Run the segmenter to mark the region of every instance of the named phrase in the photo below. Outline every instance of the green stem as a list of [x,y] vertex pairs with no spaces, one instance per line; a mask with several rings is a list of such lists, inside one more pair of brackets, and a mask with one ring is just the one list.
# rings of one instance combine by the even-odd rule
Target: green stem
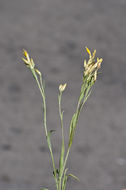
[[[43,86],[42,79],[40,79],[41,83],[41,86],[38,79],[38,78],[34,72],[32,72],[35,78],[41,94],[43,100],[43,104],[44,110],[43,108],[44,112],[44,125],[46,137],[47,139],[48,135],[47,125],[46,118],[46,111],[47,113],[46,108],[46,101],[45,94]],[[56,187],[58,187],[57,183],[58,185],[58,183],[56,175],[56,169],[55,165],[54,158],[52,150],[49,145],[49,143],[48,146],[49,148],[52,161],[53,168],[54,172],[54,176],[56,184]],[[48,143],[48,141],[46,142]]]
[[58,97],[59,105],[59,112],[60,118],[61,128],[62,138],[61,151],[59,163],[59,171],[58,186],[58,190],[61,190],[62,180],[62,174],[63,170],[64,158],[65,147],[64,138],[64,134],[63,119],[63,113],[61,109],[61,103],[62,93],[61,91]]
[[[76,119],[74,127],[74,131],[75,130],[78,120],[80,113],[80,112],[82,109],[82,108],[84,105],[89,95],[89,93],[88,95],[89,89],[86,89],[84,85],[85,85],[84,83],[81,89],[82,90],[79,97],[77,106],[75,114],[76,114]],[[64,162],[62,173],[61,179],[62,178],[66,165],[70,151],[71,146],[69,147],[68,148]],[[81,98],[81,93],[83,93],[83,98]]]
[[63,169],[64,172],[66,165],[70,151],[70,148],[68,148],[64,162]]

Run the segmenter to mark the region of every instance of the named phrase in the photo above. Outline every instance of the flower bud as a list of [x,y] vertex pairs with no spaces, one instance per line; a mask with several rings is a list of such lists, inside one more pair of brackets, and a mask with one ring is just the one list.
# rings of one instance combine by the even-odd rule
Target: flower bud
[[59,91],[62,92],[64,91],[67,85],[66,82],[64,85],[60,84],[59,87]]

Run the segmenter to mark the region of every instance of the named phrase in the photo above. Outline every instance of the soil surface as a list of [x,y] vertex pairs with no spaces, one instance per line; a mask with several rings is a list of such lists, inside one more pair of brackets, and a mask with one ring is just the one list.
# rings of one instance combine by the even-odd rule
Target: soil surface
[[70,118],[74,112],[78,97],[83,73],[83,61],[86,56],[85,46],[88,46],[91,50],[96,49],[98,57],[102,57],[104,61],[96,84],[92,91],[92,94],[81,114],[76,133],[68,164],[69,171],[80,178],[80,183],[70,178],[67,189],[78,190],[118,190],[126,187],[126,1],[124,0],[10,0],[0,0],[0,190],[40,190],[41,187],[46,187],[51,190],[55,190],[55,185],[52,176],[52,167],[44,134],[41,110],[42,110],[41,99],[37,86],[31,74],[22,62],[21,58],[23,48],[27,49],[38,67],[42,72],[46,84],[48,128],[57,131],[52,137],[55,159],[58,163],[59,149],[61,138],[59,123],[57,95],[59,84],[67,82],[68,85],[63,97],[64,122],[66,142],[67,142],[68,136]]

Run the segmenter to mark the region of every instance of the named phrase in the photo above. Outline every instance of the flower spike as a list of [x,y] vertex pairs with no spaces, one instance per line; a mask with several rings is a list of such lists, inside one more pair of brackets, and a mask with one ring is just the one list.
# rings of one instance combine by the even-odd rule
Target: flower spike
[[96,50],[94,50],[94,51],[91,55],[91,51],[86,47],[86,50],[89,55],[89,59],[87,62],[85,59],[84,64],[84,70],[85,68],[84,73],[84,78],[86,76],[90,77],[88,76],[92,76],[94,79],[95,82],[97,77],[97,72],[100,68],[101,64],[103,60],[102,58],[99,59],[98,57],[96,62],[95,59]]

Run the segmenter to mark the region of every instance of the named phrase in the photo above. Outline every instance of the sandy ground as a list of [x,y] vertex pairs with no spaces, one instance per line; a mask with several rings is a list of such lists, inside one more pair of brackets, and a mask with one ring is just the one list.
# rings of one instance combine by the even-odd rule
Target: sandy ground
[[42,186],[47,187],[51,190],[55,190],[54,182],[52,177],[51,168],[51,164],[42,126],[41,103],[40,105],[41,98],[35,82],[30,73],[23,64],[21,60],[22,54],[22,49],[25,48],[29,51],[41,71],[46,82],[48,125],[49,129],[56,129],[56,134],[52,137],[54,148],[55,159],[57,160],[59,154],[60,134],[57,103],[58,84],[66,82],[69,84],[63,98],[63,105],[65,121],[65,135],[67,141],[68,133],[68,127],[70,119],[74,111],[80,87],[83,70],[83,61],[85,54],[84,46],[88,46],[92,50],[96,48],[98,57],[103,57],[104,61],[99,78],[90,98],[81,114],[80,119],[76,133],[74,144],[71,151],[71,156],[68,163],[69,170],[80,178],[80,183],[73,180],[68,180],[68,189],[77,190],[119,190],[126,186],[126,1],[124,0],[22,0],[0,0],[0,190],[39,190]]

